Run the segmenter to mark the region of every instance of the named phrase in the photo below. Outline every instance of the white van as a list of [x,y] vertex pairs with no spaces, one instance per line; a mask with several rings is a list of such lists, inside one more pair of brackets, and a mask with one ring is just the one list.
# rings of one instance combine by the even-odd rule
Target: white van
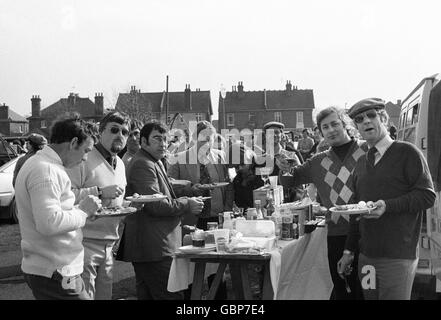
[[397,139],[407,141],[416,145],[422,152],[427,160],[437,195],[434,207],[428,209],[424,218],[420,242],[420,259],[418,267],[418,273],[429,274],[437,277],[436,286],[436,291],[441,292],[441,190],[441,81],[441,77],[439,73],[422,80],[408,96],[402,101],[400,116],[397,131]]

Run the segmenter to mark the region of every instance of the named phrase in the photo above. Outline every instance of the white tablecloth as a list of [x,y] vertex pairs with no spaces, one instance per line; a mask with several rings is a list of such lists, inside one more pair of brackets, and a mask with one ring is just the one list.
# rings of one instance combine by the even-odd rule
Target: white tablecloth
[[292,241],[282,248],[281,253],[281,264],[279,271],[276,290],[274,290],[274,297],[278,300],[329,300],[333,287],[327,256],[327,228],[317,228],[314,232],[304,235],[299,240]]

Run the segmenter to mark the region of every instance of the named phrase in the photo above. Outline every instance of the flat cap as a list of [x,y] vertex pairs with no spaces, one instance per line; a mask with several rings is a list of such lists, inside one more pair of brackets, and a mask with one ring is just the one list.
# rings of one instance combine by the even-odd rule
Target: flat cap
[[270,127],[277,127],[283,129],[284,129],[285,125],[283,123],[274,121],[271,121],[264,124],[263,129],[265,130]]
[[350,118],[353,118],[358,114],[370,109],[384,109],[385,107],[385,101],[379,98],[369,98],[361,100],[360,101],[356,103],[349,109],[348,114]]
[[30,141],[32,143],[39,146],[47,144],[47,139],[42,135],[34,133],[33,133],[29,135],[26,140]]

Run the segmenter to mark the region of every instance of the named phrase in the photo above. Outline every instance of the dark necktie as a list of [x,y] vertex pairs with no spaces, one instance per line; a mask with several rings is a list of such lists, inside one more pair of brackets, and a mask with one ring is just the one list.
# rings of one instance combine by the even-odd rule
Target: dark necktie
[[367,158],[369,163],[373,168],[375,164],[375,155],[377,151],[377,148],[375,147],[373,147],[369,149],[367,154]]
[[[206,166],[202,164],[200,164],[200,184],[207,184],[211,183],[211,180]],[[204,206],[203,210],[201,214],[205,217],[209,215],[211,211],[211,199],[209,199],[204,202]],[[204,196],[209,196],[211,195],[209,190],[204,190],[204,193],[203,191]]]

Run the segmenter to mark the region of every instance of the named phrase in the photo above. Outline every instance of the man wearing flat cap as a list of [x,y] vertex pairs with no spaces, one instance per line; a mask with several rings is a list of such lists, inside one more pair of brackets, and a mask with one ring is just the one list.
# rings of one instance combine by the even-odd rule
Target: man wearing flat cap
[[47,139],[43,136],[39,134],[33,133],[26,138],[26,147],[28,151],[26,154],[18,159],[14,170],[13,177],[13,185],[15,188],[15,182],[19,171],[25,162],[38,151],[42,149],[46,144],[47,146]]
[[[388,134],[387,125],[389,117],[385,109],[385,101],[377,98],[368,98],[355,103],[348,112],[361,135],[367,142],[369,149],[366,156],[360,157],[354,169],[352,180],[354,192],[353,203],[372,201],[375,209],[358,217],[351,216],[349,233],[346,241],[344,253],[338,264],[339,272],[343,273],[346,268],[354,260],[353,251],[359,250],[358,271],[365,299],[374,300],[409,300],[418,262],[418,244],[422,219],[425,210],[434,205],[435,195],[433,184],[426,160],[420,150],[411,143],[392,140]],[[369,276],[363,268],[365,266],[375,267],[375,280],[367,281],[363,278]]]

